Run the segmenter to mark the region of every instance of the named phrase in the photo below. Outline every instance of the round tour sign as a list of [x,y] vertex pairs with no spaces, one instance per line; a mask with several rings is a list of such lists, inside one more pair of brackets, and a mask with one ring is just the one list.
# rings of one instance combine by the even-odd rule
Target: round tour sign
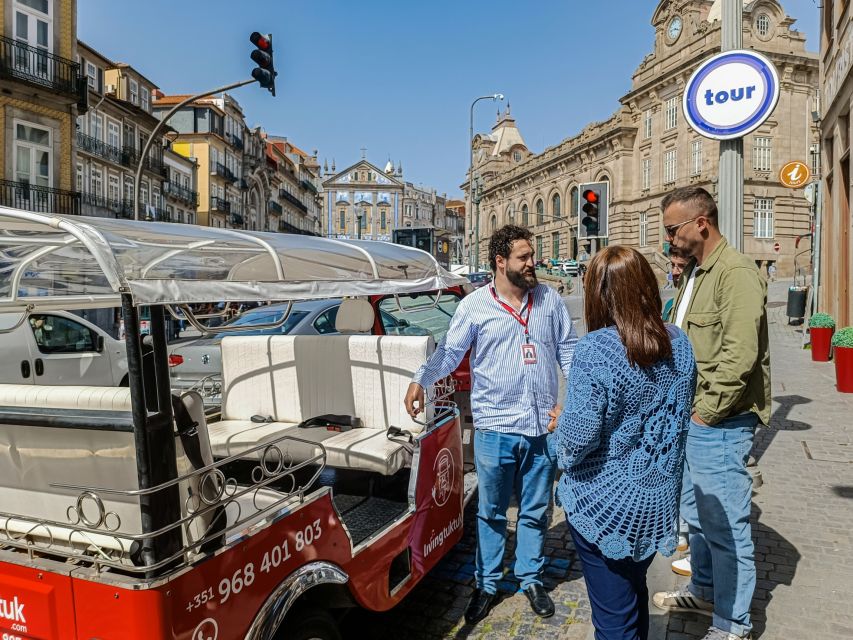
[[780,90],[778,75],[773,63],[762,55],[750,50],[734,50],[718,54],[701,64],[688,81],[683,97],[683,109],[685,117],[692,128],[705,137],[721,140],[739,138],[758,128],[770,116],[778,101]]
[[780,182],[785,186],[791,188],[798,188],[808,183],[810,179],[810,171],[807,165],[801,161],[792,161],[785,164],[779,172]]

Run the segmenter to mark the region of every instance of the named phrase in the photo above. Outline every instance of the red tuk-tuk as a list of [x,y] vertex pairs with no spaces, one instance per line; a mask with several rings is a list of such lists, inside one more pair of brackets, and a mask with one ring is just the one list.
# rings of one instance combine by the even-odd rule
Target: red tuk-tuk
[[[40,385],[36,375],[0,387],[0,638],[10,639],[335,639],[338,614],[356,605],[380,612],[396,605],[461,537],[463,501],[476,485],[462,450],[470,448],[470,423],[463,431],[457,400],[465,401],[468,379],[463,373],[432,388],[424,422],[408,417],[401,402],[412,375],[435,349],[434,335],[384,335],[375,311],[389,309],[413,323],[450,315],[466,281],[443,270],[429,253],[398,245],[110,219],[54,216],[0,208],[0,311],[27,314],[38,311],[122,306],[130,383],[127,388]],[[190,306],[222,301],[283,301],[343,297],[337,320],[342,336],[233,335],[222,340],[221,406],[211,412],[197,392],[173,393],[169,385],[166,314],[185,319],[205,334],[205,318],[193,316]],[[140,309],[150,316],[150,333],[142,335]],[[29,277],[39,279],[38,295],[30,295]]]

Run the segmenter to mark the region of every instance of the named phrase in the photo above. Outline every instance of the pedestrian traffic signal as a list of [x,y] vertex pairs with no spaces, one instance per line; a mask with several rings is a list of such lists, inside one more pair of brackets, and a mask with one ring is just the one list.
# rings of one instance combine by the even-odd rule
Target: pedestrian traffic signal
[[257,48],[251,52],[251,58],[258,66],[252,71],[251,75],[262,87],[268,89],[275,97],[275,81],[276,73],[274,67],[272,37],[271,35],[265,35],[258,32],[253,32],[250,36],[251,43]]
[[580,210],[578,214],[579,223],[578,238],[607,237],[607,205],[609,182],[598,182],[580,186],[581,195]]

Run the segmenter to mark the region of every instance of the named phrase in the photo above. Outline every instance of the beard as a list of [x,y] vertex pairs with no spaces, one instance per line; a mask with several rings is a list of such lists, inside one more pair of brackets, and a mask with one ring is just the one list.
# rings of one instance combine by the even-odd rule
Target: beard
[[535,270],[526,268],[516,271],[507,268],[506,275],[510,283],[522,289],[533,289],[538,283]]

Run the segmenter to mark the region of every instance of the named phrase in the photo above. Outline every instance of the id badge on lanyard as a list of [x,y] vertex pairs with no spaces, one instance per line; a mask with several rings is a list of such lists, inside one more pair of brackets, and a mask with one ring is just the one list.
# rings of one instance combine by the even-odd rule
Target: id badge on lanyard
[[529,324],[533,303],[533,291],[528,291],[528,304],[526,317],[522,318],[520,314],[511,307],[499,299],[493,287],[489,288],[497,303],[518,322],[519,322],[524,329],[524,341],[521,347],[522,364],[527,365],[535,365],[537,361],[536,346],[530,341],[529,330]]

